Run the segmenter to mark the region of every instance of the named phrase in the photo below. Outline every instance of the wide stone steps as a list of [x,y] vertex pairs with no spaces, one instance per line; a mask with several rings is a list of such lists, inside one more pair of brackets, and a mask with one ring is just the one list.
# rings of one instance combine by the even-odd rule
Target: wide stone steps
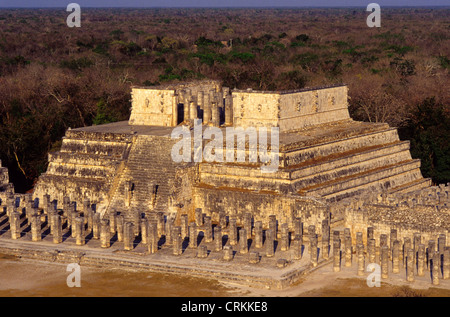
[[121,158],[126,153],[129,143],[130,142],[116,141],[94,140],[71,139],[65,138],[64,137],[60,151],[61,152],[77,153],[92,154],[104,156],[108,156]]
[[337,200],[354,195],[368,189],[377,190],[387,189],[405,184],[406,183],[421,178],[420,165],[420,160],[408,160],[399,163],[374,169],[360,173],[340,178],[317,185],[304,188],[298,192],[301,195],[316,196],[322,197],[328,200]]
[[312,160],[306,161],[304,163],[288,169],[281,169],[277,172],[273,173],[261,173],[259,168],[251,168],[214,164],[201,164],[200,169],[200,174],[202,183],[209,184],[213,186],[221,186],[241,187],[253,189],[280,190],[280,186],[290,185],[295,192],[302,188],[326,182],[337,178],[359,173],[403,161],[411,159],[409,151],[409,142],[402,142],[398,141],[391,144],[375,146],[360,149],[343,153],[338,156],[333,155]]
[[432,182],[430,178],[420,178],[397,187],[389,189],[389,193],[406,193],[418,190],[432,186]]
[[73,176],[78,177],[92,178],[103,179],[113,177],[115,173],[116,168],[119,162],[115,162],[115,163],[108,166],[89,165],[79,164],[71,164],[63,163],[65,164],[50,162],[47,170],[47,174],[57,175],[71,177]]
[[324,157],[352,151],[358,151],[358,149],[394,143],[399,141],[397,130],[394,128],[390,128],[385,130],[358,135],[343,139],[337,139],[332,141],[303,148],[296,150],[288,151],[280,154],[280,160],[282,164],[282,167],[293,167],[306,161],[312,160],[319,157]]
[[118,157],[107,156],[88,153],[76,153],[76,155],[72,152],[54,152],[49,154],[49,162],[55,163],[68,164],[75,164],[95,166],[104,166],[115,165],[118,160]]
[[[141,212],[156,211],[166,211],[168,199],[171,190],[170,186],[175,176],[176,165],[172,160],[170,154],[172,144],[170,139],[139,136],[131,148],[130,153],[123,173],[114,196],[111,206],[118,211],[133,210]],[[126,205],[121,198],[125,195],[125,181],[131,181],[133,185],[132,197],[130,201],[130,205]],[[151,202],[155,185],[157,185],[156,201],[151,205]]]

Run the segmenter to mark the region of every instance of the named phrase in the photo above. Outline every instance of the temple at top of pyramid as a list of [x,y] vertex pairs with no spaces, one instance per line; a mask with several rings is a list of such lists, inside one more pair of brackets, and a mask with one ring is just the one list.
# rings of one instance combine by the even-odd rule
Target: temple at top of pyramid
[[[85,199],[97,205],[97,210],[104,215],[118,211],[131,221],[161,213],[175,217],[182,214],[193,215],[195,209],[200,208],[214,219],[221,212],[231,216],[240,216],[248,212],[257,220],[267,222],[268,216],[274,214],[283,222],[298,216],[318,226],[326,213],[327,204],[371,192],[405,193],[430,186],[430,180],[422,177],[419,160],[410,158],[409,141],[400,141],[396,129],[384,123],[356,122],[349,117],[346,84],[285,91],[232,90],[222,86],[219,81],[205,80],[176,84],[147,87],[131,87],[132,105],[130,120],[101,125],[67,130],[60,150],[49,154],[48,170],[41,175],[33,193],[34,197],[42,199],[49,196],[58,201],[70,200],[82,205]],[[260,162],[199,161],[175,162],[170,154],[178,140],[171,137],[174,128],[185,126],[192,132],[195,119],[202,119],[202,128],[215,127],[224,131],[229,127],[279,129],[278,166],[274,173],[263,173]],[[204,139],[201,144],[204,148],[208,144]]]
[[173,127],[183,122],[188,122],[198,118],[202,119],[204,124],[217,126],[254,127],[279,127],[280,132],[293,131],[309,126],[349,119],[347,103],[347,86],[341,85],[285,91],[258,91],[250,89],[244,90],[231,90],[226,87],[222,87],[219,81],[197,81],[183,84],[148,87],[132,87],[132,108],[129,125],[143,125]]

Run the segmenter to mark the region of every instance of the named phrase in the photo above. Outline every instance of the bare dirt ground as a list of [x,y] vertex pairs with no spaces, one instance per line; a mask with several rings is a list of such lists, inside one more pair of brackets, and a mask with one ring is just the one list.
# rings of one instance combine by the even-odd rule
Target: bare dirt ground
[[229,283],[224,283],[213,280],[186,276],[154,273],[136,270],[110,269],[100,269],[88,267],[81,267],[81,287],[68,287],[66,283],[67,276],[71,273],[66,271],[66,265],[62,264],[23,259],[18,259],[12,256],[0,255],[0,297],[76,297],[81,296],[94,297],[113,297],[117,296],[136,297],[230,297],[254,296],[261,297],[267,296],[278,297],[366,297],[416,296],[450,297],[450,280],[441,280],[440,286],[433,286],[427,278],[418,279],[413,283],[407,283],[401,273],[397,276],[392,276],[386,281],[382,280],[381,287],[367,287],[366,276],[358,277],[354,267],[344,268],[338,273],[334,273],[329,265],[320,268],[303,278],[297,285],[285,290],[258,289]]

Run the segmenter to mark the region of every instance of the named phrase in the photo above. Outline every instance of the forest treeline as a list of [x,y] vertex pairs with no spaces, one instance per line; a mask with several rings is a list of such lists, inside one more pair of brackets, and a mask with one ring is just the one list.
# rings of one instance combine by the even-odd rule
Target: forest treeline
[[411,155],[422,160],[422,173],[437,183],[450,182],[449,43],[449,8],[391,8],[382,10],[382,24],[380,28],[369,28],[366,24],[367,12],[362,8],[328,9],[81,9],[81,28],[69,28],[66,24],[68,12],[62,9],[0,9],[0,160],[9,168],[11,180],[19,193],[29,190],[47,166],[47,153],[58,149],[66,129],[128,119],[130,111],[130,85],[154,85],[175,81],[206,78],[222,80],[225,87],[242,89],[275,90],[292,89],[345,82],[349,87],[349,108],[354,119],[375,122],[386,122],[399,128],[401,138],[411,140]]

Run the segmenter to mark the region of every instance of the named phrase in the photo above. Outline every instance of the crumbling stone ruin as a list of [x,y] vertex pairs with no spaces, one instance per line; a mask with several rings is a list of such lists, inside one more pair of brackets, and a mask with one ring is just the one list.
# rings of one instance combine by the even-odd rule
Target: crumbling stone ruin
[[[4,252],[20,252],[9,242],[48,242],[58,246],[56,254],[47,250],[27,252],[28,244],[22,244],[22,255],[49,257],[54,261],[74,256],[83,264],[137,266],[180,273],[184,268],[194,275],[211,274],[211,265],[217,269],[214,273],[218,278],[239,280],[261,286],[286,287],[307,271],[329,263],[335,271],[356,261],[361,276],[368,263],[380,263],[384,279],[405,269],[409,281],[430,271],[433,284],[449,277],[449,248],[446,243],[450,224],[448,185],[431,186],[431,180],[422,178],[419,161],[411,158],[408,141],[400,141],[396,129],[382,123],[356,122],[348,114],[347,87],[342,85],[285,91],[230,90],[216,81],[196,81],[187,83],[152,87],[132,87],[132,107],[129,121],[67,130],[60,150],[49,154],[49,165],[31,194],[17,194],[9,182],[6,168],[0,168],[0,217],[4,218],[0,240],[0,249]],[[171,137],[175,127],[185,127],[191,134],[198,119],[202,120],[201,132],[211,126],[226,134],[228,127],[274,131],[279,131],[277,171],[266,173],[260,168],[268,162],[258,161],[174,161],[170,153],[179,139]],[[251,157],[251,141],[243,139],[244,147],[232,146],[232,157],[237,157],[241,151]],[[80,253],[61,252],[60,245],[86,246],[96,247]],[[201,151],[209,145],[205,137],[201,142]],[[119,248],[122,253],[106,251]],[[190,157],[196,155],[194,146]],[[249,263],[254,267],[246,272]]]

